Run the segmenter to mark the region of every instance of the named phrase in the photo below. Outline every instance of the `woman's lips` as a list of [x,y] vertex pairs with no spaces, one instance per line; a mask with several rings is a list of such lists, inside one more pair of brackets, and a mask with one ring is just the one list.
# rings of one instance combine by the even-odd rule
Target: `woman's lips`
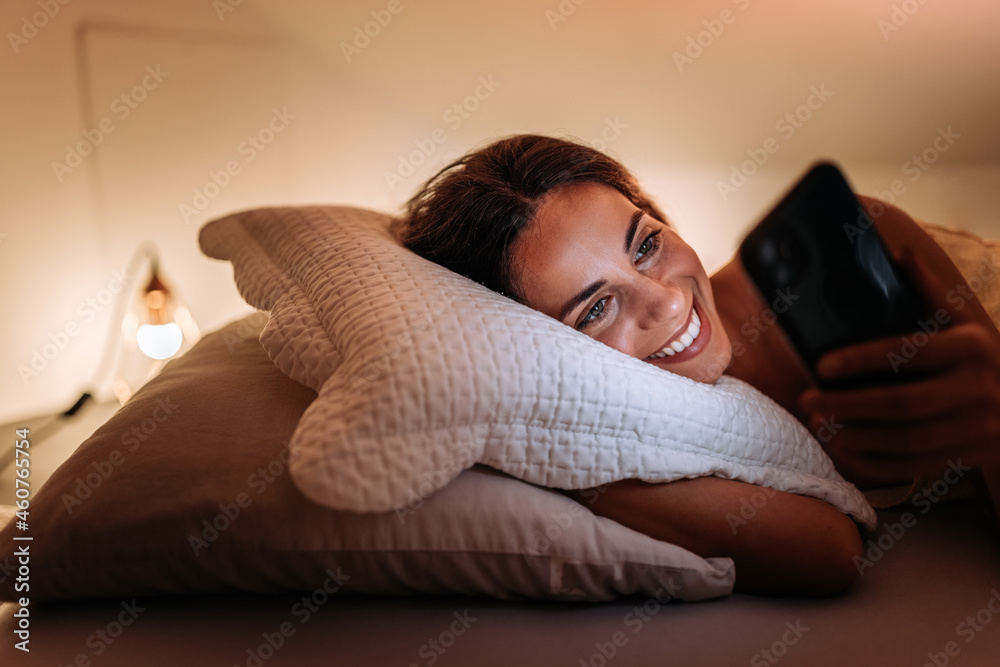
[[[698,335],[691,344],[681,351],[671,356],[665,356],[658,358],[648,357],[644,360],[657,365],[668,365],[684,361],[697,355],[705,348],[709,341],[712,333],[710,321],[696,300],[693,300],[692,312],[697,312],[701,323]],[[679,338],[687,330],[692,317],[689,317],[688,321],[681,333],[676,335],[656,351],[658,352]]]

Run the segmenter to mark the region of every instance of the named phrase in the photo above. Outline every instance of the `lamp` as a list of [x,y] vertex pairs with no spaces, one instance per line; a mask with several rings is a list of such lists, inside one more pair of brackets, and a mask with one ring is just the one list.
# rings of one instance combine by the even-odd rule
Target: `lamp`
[[[116,350],[118,351],[118,362],[113,376],[112,389],[121,404],[126,403],[140,387],[157,374],[168,361],[181,355],[193,346],[200,338],[200,330],[176,291],[168,287],[160,275],[158,255],[155,246],[147,242],[138,247],[124,273],[124,290],[120,293],[112,316],[111,329],[91,384],[66,411],[47,416],[47,420],[32,429],[32,438],[34,446],[62,428],[69,419],[76,416],[94,396],[107,378],[109,365]],[[145,261],[150,263],[151,275],[141,292],[130,293],[129,287]],[[0,452],[0,461],[12,453],[12,447]],[[129,308],[125,310],[126,303],[130,301]]]
[[169,360],[181,355],[193,346],[200,338],[200,332],[193,318],[175,290],[167,286],[161,275],[155,250],[146,250],[151,266],[151,276],[142,289],[134,292],[131,297],[129,306],[121,320],[121,339],[117,364],[112,384],[113,393],[123,405],[129,400],[136,390],[157,374]]

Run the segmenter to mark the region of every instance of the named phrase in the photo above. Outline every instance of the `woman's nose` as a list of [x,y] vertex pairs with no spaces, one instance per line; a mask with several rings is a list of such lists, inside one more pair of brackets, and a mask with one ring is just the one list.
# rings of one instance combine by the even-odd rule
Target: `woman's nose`
[[661,330],[670,326],[686,315],[686,301],[684,293],[676,281],[668,280],[651,280],[644,286],[638,310],[637,325],[644,330]]

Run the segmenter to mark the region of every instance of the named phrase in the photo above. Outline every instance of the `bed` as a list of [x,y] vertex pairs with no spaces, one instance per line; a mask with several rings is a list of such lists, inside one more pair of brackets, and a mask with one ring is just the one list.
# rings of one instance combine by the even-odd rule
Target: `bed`
[[[1000,550],[990,520],[981,507],[969,502],[934,508],[888,550],[854,590],[842,597],[820,601],[738,595],[714,601],[662,606],[639,596],[603,603],[499,601],[473,597],[413,597],[347,596],[331,600],[262,664],[271,665],[397,665],[568,666],[613,664],[630,665],[767,665],[946,665],[994,665],[1000,652],[1000,633],[997,629]],[[264,634],[275,632],[302,596],[298,594],[264,595],[226,595],[136,598],[143,612],[112,645],[88,638],[115,621],[122,610],[120,599],[49,603],[33,608],[32,653],[23,655],[12,647],[13,605],[4,603],[0,657],[6,665],[70,665],[82,653],[96,665],[254,665],[250,652],[266,657]],[[475,620],[459,635],[456,616]],[[898,512],[880,511],[882,522],[898,520]]]
[[[324,369],[307,354],[337,361],[338,348],[308,336],[301,355],[281,356],[303,342],[302,332],[331,313],[280,303],[315,275],[298,263],[297,283],[251,285],[238,274],[261,276],[268,268],[248,257],[233,259],[245,298],[272,313],[251,315],[214,332],[147,385],[81,445],[30,499],[29,529],[20,531],[14,516],[0,533],[3,646],[4,664],[368,664],[439,665],[774,664],[993,664],[1000,642],[992,619],[1000,610],[1000,557],[994,519],[980,501],[937,502],[955,486],[949,476],[879,515],[879,528],[865,534],[866,551],[853,591],[833,599],[762,598],[731,594],[734,572],[730,559],[705,559],[607,520],[524,474],[525,466],[483,466],[484,448],[449,449],[434,460],[423,487],[397,483],[426,462],[398,442],[388,456],[380,441],[323,467],[326,477],[295,477],[303,455],[302,424],[326,394],[326,411],[344,409],[347,401],[392,380],[403,353],[383,347],[354,373],[349,393],[331,394],[324,384],[344,362],[332,363],[317,387],[308,374]],[[792,456],[754,467],[744,460],[714,474],[749,477],[826,498],[870,526],[870,510],[820,459],[803,458],[792,434]],[[388,457],[392,475],[379,477],[371,457]],[[475,431],[465,442],[489,443],[490,433]],[[706,465],[698,450],[682,459],[688,465]],[[731,435],[710,430],[709,445]],[[680,477],[714,471],[684,467]],[[18,578],[31,586],[18,596]]]

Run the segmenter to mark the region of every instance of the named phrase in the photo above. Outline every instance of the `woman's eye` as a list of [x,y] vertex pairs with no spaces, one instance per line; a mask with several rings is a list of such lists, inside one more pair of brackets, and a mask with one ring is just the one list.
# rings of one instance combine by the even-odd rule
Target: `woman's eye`
[[582,330],[593,324],[601,319],[605,312],[607,297],[604,297],[595,303],[580,323],[578,328]]
[[638,261],[650,254],[657,248],[659,241],[657,237],[661,230],[657,230],[646,237],[636,252],[635,261]]

